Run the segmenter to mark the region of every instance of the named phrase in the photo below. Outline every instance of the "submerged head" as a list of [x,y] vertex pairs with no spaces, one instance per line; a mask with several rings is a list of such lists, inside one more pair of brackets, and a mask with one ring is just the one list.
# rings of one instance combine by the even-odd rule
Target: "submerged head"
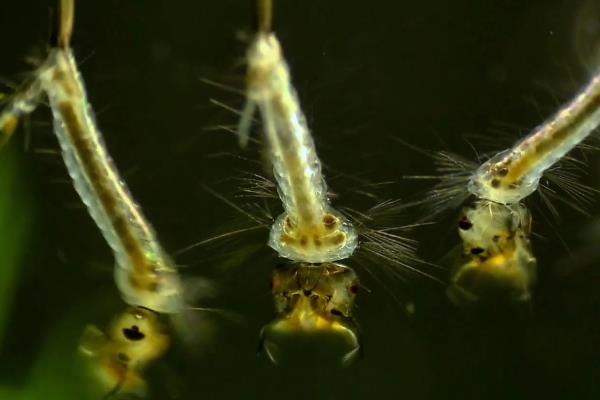
[[330,207],[320,220],[313,224],[301,224],[288,213],[284,213],[278,217],[271,229],[269,241],[269,246],[278,252],[280,256],[295,261],[313,263],[331,262],[341,260],[350,257],[358,245],[358,236],[353,226],[347,218]]
[[271,350],[273,343],[271,339],[273,335],[282,335],[303,333],[307,334],[330,333],[341,335],[344,340],[351,345],[351,350],[344,356],[344,361],[349,361],[358,353],[360,346],[357,329],[352,318],[354,301],[360,286],[357,276],[353,270],[340,264],[328,263],[318,265],[308,263],[279,266],[274,272],[272,278],[272,291],[274,298],[277,317],[273,322],[263,328],[262,341],[266,352],[272,360],[276,361]]
[[170,338],[166,325],[160,320],[160,316],[152,311],[137,307],[132,307],[115,318],[105,333],[94,326],[86,327],[80,343],[80,350],[92,360],[94,373],[96,378],[104,389],[113,392],[137,394],[143,394],[146,389],[146,383],[141,374],[148,364],[164,355],[170,344]]
[[463,244],[456,267],[452,275],[452,283],[448,293],[455,303],[467,303],[490,298],[504,298],[513,301],[524,301],[529,299],[531,287],[535,279],[536,260],[532,253],[529,237],[531,230],[531,217],[529,211],[522,204],[510,205],[509,206],[483,200],[479,200],[463,208],[458,222],[459,232]]
[[538,187],[540,176],[533,174],[522,173],[523,164],[514,162],[522,157],[518,150],[507,150],[496,155],[481,165],[472,176],[468,184],[468,188],[469,192],[478,198],[485,199],[499,203],[506,204],[512,204],[517,203],[534,192]]

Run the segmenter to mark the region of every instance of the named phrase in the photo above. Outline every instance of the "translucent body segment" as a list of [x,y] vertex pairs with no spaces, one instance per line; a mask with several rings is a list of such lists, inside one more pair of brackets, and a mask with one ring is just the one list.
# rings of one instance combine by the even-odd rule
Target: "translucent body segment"
[[248,50],[247,96],[248,100],[240,126],[240,135],[242,142],[247,138],[250,118],[255,108],[259,109],[262,119],[264,132],[270,149],[271,160],[278,185],[278,190],[285,212],[273,226],[269,245],[279,252],[281,256],[297,261],[316,262],[326,262],[339,260],[350,256],[356,248],[357,242],[356,234],[350,223],[340,214],[331,209],[327,196],[327,189],[313,140],[302,112],[296,92],[292,84],[288,66],[283,58],[280,44],[273,33],[260,32]]
[[516,203],[535,191],[539,184],[542,174],[588,136],[600,124],[600,75],[598,75],[567,105],[561,109],[558,113],[511,149],[498,154],[483,164],[470,180],[468,188],[470,192],[478,197],[505,204]]
[[162,249],[153,230],[146,220],[126,187],[108,153],[101,135],[96,125],[91,107],[88,103],[83,83],[71,51],[67,49],[56,48],[51,51],[45,63],[38,71],[41,86],[48,96],[54,119],[54,129],[59,141],[65,163],[79,195],[116,256],[115,276],[117,285],[125,301],[130,305],[141,306],[160,312],[171,313],[181,311],[181,288],[174,264]]
[[506,298],[512,301],[525,301],[530,298],[531,288],[535,280],[536,260],[532,252],[529,237],[531,230],[531,217],[529,211],[521,204],[508,206],[483,200],[479,200],[463,208],[458,224],[460,236],[463,244],[452,275],[449,296],[455,303],[470,303],[497,297]]
[[351,351],[344,356],[344,361],[348,361],[356,355],[360,349],[359,336],[352,317],[354,305],[354,301],[360,285],[357,276],[353,270],[340,264],[326,263],[321,265],[303,264],[297,264],[278,267],[273,273],[272,280],[272,291],[275,301],[277,318],[263,329],[262,339],[265,349],[269,354],[270,334],[309,333],[329,332],[341,335],[347,343],[351,344]]
[[149,364],[163,356],[170,346],[170,338],[166,326],[160,321],[160,317],[151,311],[140,308],[131,308],[116,317],[105,333],[93,325],[86,327],[80,343],[80,351],[86,356],[90,358],[93,375],[104,391],[112,395],[117,394],[134,394],[142,396],[147,392],[147,385],[142,374]]

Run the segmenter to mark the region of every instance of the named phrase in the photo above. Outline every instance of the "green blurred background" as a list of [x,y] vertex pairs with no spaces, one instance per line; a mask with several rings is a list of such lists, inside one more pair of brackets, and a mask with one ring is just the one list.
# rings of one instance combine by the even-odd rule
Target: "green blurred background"
[[[369,181],[389,183],[377,187],[378,198],[418,199],[431,183],[402,180],[403,175],[433,174],[431,159],[393,140],[399,138],[426,150],[450,150],[473,158],[472,146],[483,152],[500,149],[541,122],[586,82],[596,65],[595,44],[600,42],[600,0],[444,1],[411,2],[336,0],[276,0],[276,25],[333,191],[343,194]],[[260,327],[274,316],[267,282],[277,260],[265,246],[266,230],[217,245],[205,246],[177,257],[187,277],[206,276],[218,283],[219,295],[205,303],[242,314],[243,323],[215,319],[218,326],[200,353],[178,346],[148,373],[152,399],[282,398],[315,399],[411,398],[415,399],[596,399],[600,394],[600,223],[598,202],[587,207],[588,217],[559,204],[560,219],[553,218],[543,206],[534,206],[534,248],[539,258],[540,274],[531,311],[514,313],[492,308],[473,316],[454,309],[444,295],[444,286],[427,279],[373,281],[360,265],[352,264],[372,292],[359,295],[357,315],[364,333],[365,358],[348,369],[301,359],[275,368],[255,353]],[[203,78],[242,88],[244,43],[253,30],[254,1],[78,0],[74,45],[90,97],[110,151],[133,192],[170,253],[244,222],[242,217],[203,188],[204,184],[232,193],[236,183],[228,179],[245,171],[261,172],[259,150],[238,151],[234,136],[211,127],[236,123],[236,116],[209,102],[213,98],[239,109],[242,97],[200,82]],[[51,131],[49,112],[45,109],[35,114],[26,133],[21,131],[0,155],[0,399],[95,399],[76,353],[80,333],[87,323],[103,324],[123,308],[112,280],[112,255],[71,187]],[[47,38],[51,1],[1,1],[0,10],[3,55],[0,73],[5,82],[17,82],[29,68],[26,57],[41,58]],[[452,212],[448,218],[414,232],[422,258],[434,263],[457,244]],[[589,151],[584,182],[598,188],[598,154]],[[362,209],[370,204],[368,198],[348,194],[335,200],[336,204]],[[405,301],[415,303],[414,316],[404,312]],[[406,223],[417,219],[414,213],[406,216]]]

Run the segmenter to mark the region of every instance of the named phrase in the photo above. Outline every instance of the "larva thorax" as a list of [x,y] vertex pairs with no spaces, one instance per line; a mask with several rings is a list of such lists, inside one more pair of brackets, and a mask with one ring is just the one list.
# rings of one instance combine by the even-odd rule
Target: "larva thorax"
[[281,256],[292,260],[317,263],[318,262],[329,262],[343,259],[349,257],[357,246],[358,238],[353,226],[347,221],[345,217],[330,207],[320,220],[308,224],[287,212],[282,214],[275,222],[271,230],[269,244],[272,248],[276,249]]

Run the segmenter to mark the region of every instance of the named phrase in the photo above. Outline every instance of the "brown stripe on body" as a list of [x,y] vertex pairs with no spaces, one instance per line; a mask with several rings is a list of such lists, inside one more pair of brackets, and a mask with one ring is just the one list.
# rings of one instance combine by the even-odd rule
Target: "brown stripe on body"
[[[290,189],[294,198],[294,202],[298,210],[300,223],[316,224],[321,217],[313,214],[313,208],[315,200],[315,195],[311,191],[311,185],[305,173],[305,166],[297,152],[291,151],[290,147],[304,146],[304,143],[294,145],[290,146],[289,143],[295,141],[296,137],[289,137],[284,144],[283,149],[285,153],[286,166],[288,169],[288,175],[291,181]],[[289,106],[280,92],[273,96],[273,103],[276,114],[283,115],[286,122],[292,118],[292,113]],[[283,139],[279,134],[278,138]],[[298,191],[297,188],[304,188]]]
[[526,154],[511,165],[507,177],[511,183],[518,181],[541,159],[550,153],[556,148],[557,143],[563,143],[582,126],[589,117],[592,114],[600,108],[600,78],[595,78],[586,89],[584,93],[580,94],[568,107],[559,111],[552,121],[546,124],[536,133],[524,141],[521,145],[525,148]]
[[73,101],[61,101],[59,105],[59,110],[65,124],[66,132],[70,137],[82,167],[101,205],[117,235],[123,244],[136,274],[140,275],[135,279],[129,279],[135,288],[149,287],[150,283],[144,277],[150,278],[147,273],[152,266],[146,257],[144,250],[140,245],[131,229],[126,215],[121,212],[123,201],[132,201],[128,199],[120,199],[113,186],[120,184],[107,178],[111,167],[105,164],[111,160],[101,160],[97,155],[96,145],[91,139],[82,122],[82,117],[77,111]]

